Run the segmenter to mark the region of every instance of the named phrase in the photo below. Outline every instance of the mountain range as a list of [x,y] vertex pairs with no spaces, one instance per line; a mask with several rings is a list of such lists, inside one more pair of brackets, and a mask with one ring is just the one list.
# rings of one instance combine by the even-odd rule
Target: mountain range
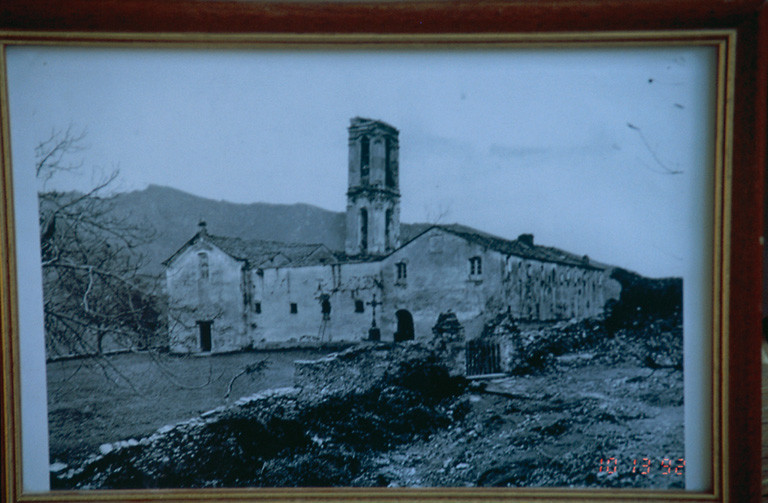
[[[116,194],[112,198],[114,210],[124,218],[137,225],[152,228],[156,239],[142,246],[140,250],[149,261],[144,273],[155,275],[162,272],[162,262],[168,258],[197,232],[200,220],[206,220],[208,232],[215,235],[298,243],[321,243],[333,250],[344,250],[346,223],[344,212],[334,212],[307,204],[274,204],[257,202],[246,204],[208,199],[165,186],[149,185],[146,189]],[[401,224],[401,233],[406,236],[425,229],[429,224]]]

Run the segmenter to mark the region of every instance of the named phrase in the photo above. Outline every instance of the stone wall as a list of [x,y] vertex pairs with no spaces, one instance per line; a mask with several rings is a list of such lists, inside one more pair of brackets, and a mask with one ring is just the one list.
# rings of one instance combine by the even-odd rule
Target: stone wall
[[388,375],[393,374],[404,362],[425,361],[433,357],[446,366],[451,375],[464,375],[466,371],[465,350],[464,340],[435,344],[434,339],[430,344],[412,341],[394,344],[384,343],[363,343],[318,360],[299,360],[294,362],[295,368],[294,385],[301,390],[301,395],[308,399],[319,399],[331,395],[342,395],[348,393],[360,393],[372,388]]
[[335,353],[319,360],[298,360],[294,362],[295,371],[294,376],[294,383],[296,387],[301,388],[304,395],[315,395],[319,397],[350,392],[362,392],[371,387],[382,378],[392,364],[390,357],[392,350],[391,345],[380,343],[364,343],[339,353]]
[[[253,304],[250,309],[252,323],[248,328],[254,347],[263,348],[286,346],[299,346],[309,342],[317,345],[330,342],[347,341],[357,342],[367,338],[372,316],[370,303],[375,295],[378,303],[382,298],[379,266],[375,263],[354,263],[285,268],[274,268],[251,272],[253,286]],[[381,305],[377,309],[377,324],[381,325]],[[329,313],[323,313],[323,300],[328,301]]]

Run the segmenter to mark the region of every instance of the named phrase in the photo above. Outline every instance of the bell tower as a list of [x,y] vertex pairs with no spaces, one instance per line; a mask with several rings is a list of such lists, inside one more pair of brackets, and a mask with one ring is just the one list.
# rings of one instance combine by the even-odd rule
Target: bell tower
[[351,256],[381,255],[391,252],[399,246],[399,231],[400,206],[398,153],[399,149],[398,130],[381,121],[356,117],[350,120],[349,133],[349,156],[345,252]]

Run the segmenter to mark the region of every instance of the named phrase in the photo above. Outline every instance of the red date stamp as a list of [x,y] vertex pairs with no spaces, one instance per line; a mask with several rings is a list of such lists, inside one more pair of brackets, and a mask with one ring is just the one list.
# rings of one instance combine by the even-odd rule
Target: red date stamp
[[629,472],[633,474],[645,475],[649,475],[653,472],[663,475],[674,476],[683,476],[685,468],[685,458],[679,458],[675,459],[666,457],[659,459],[655,459],[646,457],[640,458],[634,458],[620,462],[619,458],[613,457],[608,458],[600,458],[598,473],[603,473],[612,474],[620,472]]

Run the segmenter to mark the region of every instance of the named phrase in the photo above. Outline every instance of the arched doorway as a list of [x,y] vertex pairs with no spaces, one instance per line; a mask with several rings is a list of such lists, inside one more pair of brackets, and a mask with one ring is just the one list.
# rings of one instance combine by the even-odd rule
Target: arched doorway
[[396,311],[397,323],[397,330],[394,335],[394,342],[400,342],[414,339],[414,332],[413,317],[409,311],[403,309]]

